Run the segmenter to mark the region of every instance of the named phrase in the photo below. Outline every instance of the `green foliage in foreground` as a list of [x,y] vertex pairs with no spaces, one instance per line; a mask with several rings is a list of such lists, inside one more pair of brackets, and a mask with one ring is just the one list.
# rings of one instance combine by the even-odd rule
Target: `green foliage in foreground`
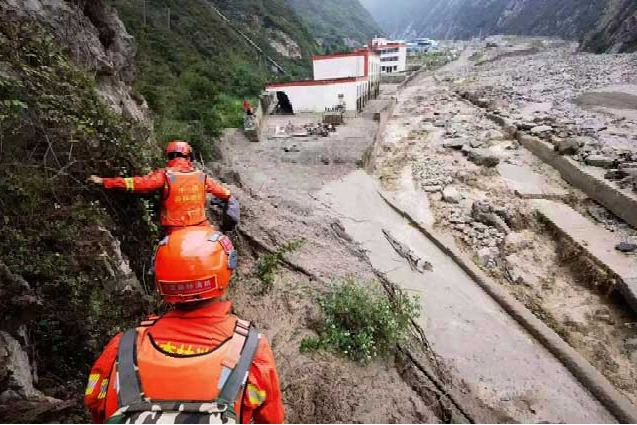
[[131,259],[133,269],[140,275],[150,257],[156,232],[151,215],[152,207],[147,207],[144,202],[119,194],[106,198],[99,189],[87,187],[84,182],[88,175],[112,173],[130,174],[148,171],[160,157],[160,150],[149,141],[148,131],[112,113],[96,93],[94,81],[72,64],[47,32],[32,22],[8,22],[0,25],[0,56],[3,65],[0,76],[0,147],[0,262],[27,281],[42,301],[36,317],[38,324],[33,335],[41,371],[66,379],[83,378],[96,352],[102,348],[117,327],[130,320],[143,308],[138,296],[135,305],[124,305],[113,290],[119,282],[113,272],[112,258],[115,249],[109,231],[123,241],[121,249]]
[[309,351],[319,349],[329,349],[343,354],[352,360],[363,363],[370,361],[374,358],[388,355],[402,341],[407,337],[412,320],[419,316],[420,308],[416,298],[398,291],[391,300],[378,283],[371,283],[364,286],[352,279],[333,282],[328,291],[317,300],[323,316],[318,326],[318,337],[306,337],[301,344],[301,351]]

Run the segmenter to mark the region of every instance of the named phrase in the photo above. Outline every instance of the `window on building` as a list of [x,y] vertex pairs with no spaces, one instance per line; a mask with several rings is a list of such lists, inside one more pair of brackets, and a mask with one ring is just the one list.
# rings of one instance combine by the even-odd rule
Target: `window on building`
[[397,56],[392,56],[388,57],[385,57],[381,58],[381,61],[385,62],[392,61],[398,61],[399,59],[399,57]]

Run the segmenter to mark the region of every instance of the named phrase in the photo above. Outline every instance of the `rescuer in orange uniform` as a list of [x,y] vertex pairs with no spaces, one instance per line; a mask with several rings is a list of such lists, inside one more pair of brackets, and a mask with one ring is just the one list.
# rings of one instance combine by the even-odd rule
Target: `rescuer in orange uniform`
[[174,304],[175,308],[161,317],[151,317],[137,328],[118,335],[111,340],[92,368],[85,394],[85,401],[94,422],[165,423],[236,423],[282,423],[284,419],[282,400],[274,359],[268,341],[247,322],[231,315],[231,302],[220,299],[226,291],[237,260],[236,252],[229,238],[212,228],[201,226],[176,230],[161,242],[156,254],[155,275],[157,289],[166,303]]
[[239,220],[239,207],[237,201],[228,190],[199,170],[194,167],[191,161],[193,153],[191,146],[186,141],[171,141],[166,148],[168,159],[167,168],[157,170],[147,176],[123,178],[104,178],[92,175],[88,180],[107,189],[120,189],[138,193],[144,193],[162,189],[162,203],[160,221],[168,233],[176,228],[203,224],[207,223],[206,210],[206,193],[210,194],[223,202],[224,212],[222,231],[232,230]]

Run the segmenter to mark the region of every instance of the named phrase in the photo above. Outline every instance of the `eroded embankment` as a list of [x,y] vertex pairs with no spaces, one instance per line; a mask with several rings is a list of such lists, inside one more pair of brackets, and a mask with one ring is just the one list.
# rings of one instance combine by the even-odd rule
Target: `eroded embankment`
[[[376,149],[383,154],[377,159],[377,168],[385,188],[397,189],[406,166],[411,172],[416,186],[426,192],[432,210],[438,233],[450,235],[464,252],[473,258],[480,267],[555,331],[562,336],[625,395],[632,399],[635,393],[634,381],[635,363],[631,357],[630,341],[635,338],[634,315],[619,298],[609,297],[602,287],[589,279],[582,280],[579,266],[567,252],[573,252],[568,241],[556,237],[545,225],[532,204],[532,199],[551,199],[564,201],[580,212],[597,210],[585,196],[562,180],[557,172],[520,147],[514,138],[517,128],[511,128],[506,119],[492,120],[484,109],[487,104],[477,106],[465,101],[447,86],[430,79],[423,79],[408,87],[401,96],[382,147]],[[631,235],[628,228],[616,227],[618,235]]]

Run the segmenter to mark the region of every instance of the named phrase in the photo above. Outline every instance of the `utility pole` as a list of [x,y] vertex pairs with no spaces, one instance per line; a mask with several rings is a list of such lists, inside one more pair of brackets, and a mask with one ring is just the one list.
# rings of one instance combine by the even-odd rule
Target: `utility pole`
[[143,6],[143,24],[145,27],[147,23],[146,6],[146,0],[142,0]]
[[170,7],[167,8],[168,22],[168,29],[170,32],[171,28],[171,11]]

